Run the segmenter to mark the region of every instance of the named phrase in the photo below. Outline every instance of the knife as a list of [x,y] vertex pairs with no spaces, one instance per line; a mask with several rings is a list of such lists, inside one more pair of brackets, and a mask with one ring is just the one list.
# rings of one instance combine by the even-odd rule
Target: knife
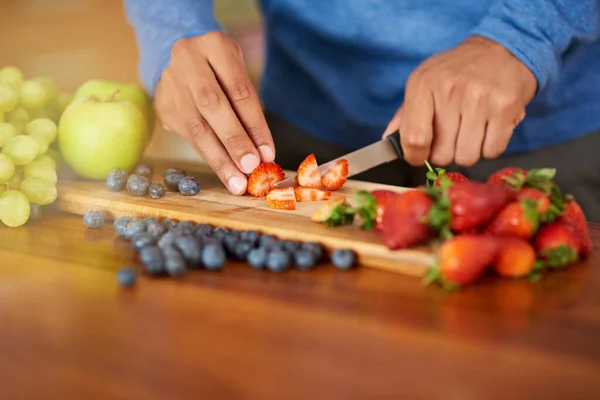
[[[317,168],[322,175],[327,173],[340,159],[346,159],[348,163],[348,178],[388,162],[403,158],[403,153],[400,142],[400,137],[399,132],[395,132],[384,139],[321,165]],[[284,188],[297,186],[297,175],[296,175],[278,182],[274,186],[277,188]]]

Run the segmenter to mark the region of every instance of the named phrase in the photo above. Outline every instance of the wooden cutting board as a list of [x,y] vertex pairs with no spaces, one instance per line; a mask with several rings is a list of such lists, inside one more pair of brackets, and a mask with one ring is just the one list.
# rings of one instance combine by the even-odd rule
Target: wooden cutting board
[[[201,191],[197,196],[185,197],[178,193],[168,192],[165,197],[156,200],[149,197],[133,197],[125,191],[117,193],[112,192],[106,189],[104,182],[79,180],[61,177],[58,184],[59,197],[55,205],[58,209],[67,212],[82,215],[91,210],[103,211],[105,218],[112,220],[121,216],[130,216],[139,218],[152,217],[163,219],[187,220],[225,226],[231,229],[253,229],[285,239],[303,241],[315,241],[324,245],[327,249],[349,248],[357,252],[360,265],[416,276],[423,276],[432,261],[431,251],[426,247],[405,250],[391,251],[384,246],[376,232],[362,230],[353,226],[329,228],[310,220],[310,216],[321,206],[323,202],[298,202],[296,211],[280,211],[269,208],[264,199],[231,195],[214,174],[205,166],[179,165],[190,174],[195,176],[201,185]],[[355,190],[387,189],[400,192],[409,189],[350,180],[333,195],[351,197]],[[153,181],[161,181],[166,167],[163,163],[152,163],[155,168]]]

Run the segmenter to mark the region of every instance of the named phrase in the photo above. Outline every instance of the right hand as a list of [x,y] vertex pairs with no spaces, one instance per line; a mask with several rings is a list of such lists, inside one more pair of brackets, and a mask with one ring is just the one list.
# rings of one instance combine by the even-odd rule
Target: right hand
[[216,173],[232,194],[241,195],[247,191],[247,176],[262,162],[272,162],[275,157],[274,143],[265,119],[258,96],[248,76],[240,47],[233,39],[216,30],[201,36],[178,40],[174,45],[170,63],[163,73],[155,91],[155,109],[166,130],[177,132],[190,143]]

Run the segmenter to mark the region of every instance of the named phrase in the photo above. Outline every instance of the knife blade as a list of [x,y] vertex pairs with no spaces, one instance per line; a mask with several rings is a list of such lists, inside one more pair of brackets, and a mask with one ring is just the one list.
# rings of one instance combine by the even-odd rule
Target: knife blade
[[[396,132],[384,139],[343,156],[337,158],[319,166],[318,168],[321,175],[325,174],[341,159],[346,159],[348,163],[348,178],[388,162],[403,158],[403,154],[401,146],[399,133]],[[284,188],[297,186],[297,174],[274,184],[275,188]]]

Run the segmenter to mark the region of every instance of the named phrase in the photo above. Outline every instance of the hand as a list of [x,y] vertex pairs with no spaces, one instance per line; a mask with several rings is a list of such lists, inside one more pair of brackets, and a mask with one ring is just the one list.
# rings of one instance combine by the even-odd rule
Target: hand
[[202,36],[178,40],[172,48],[172,57],[157,86],[155,97],[155,109],[165,129],[176,132],[185,138],[196,150],[216,173],[232,194],[240,195],[246,193],[247,177],[261,162],[272,162],[275,157],[274,143],[263,113],[259,99],[247,74],[240,47],[229,37],[215,30]]
[[444,166],[453,163],[463,166],[472,166],[482,157],[490,159],[495,158],[504,152],[515,128],[525,118],[525,108],[535,94],[538,81],[529,69],[500,44],[481,37],[471,37],[455,48],[431,57],[419,66],[410,76],[407,82],[404,103],[385,130],[384,137],[399,129],[406,161],[413,165],[423,165],[426,159],[437,165]]

